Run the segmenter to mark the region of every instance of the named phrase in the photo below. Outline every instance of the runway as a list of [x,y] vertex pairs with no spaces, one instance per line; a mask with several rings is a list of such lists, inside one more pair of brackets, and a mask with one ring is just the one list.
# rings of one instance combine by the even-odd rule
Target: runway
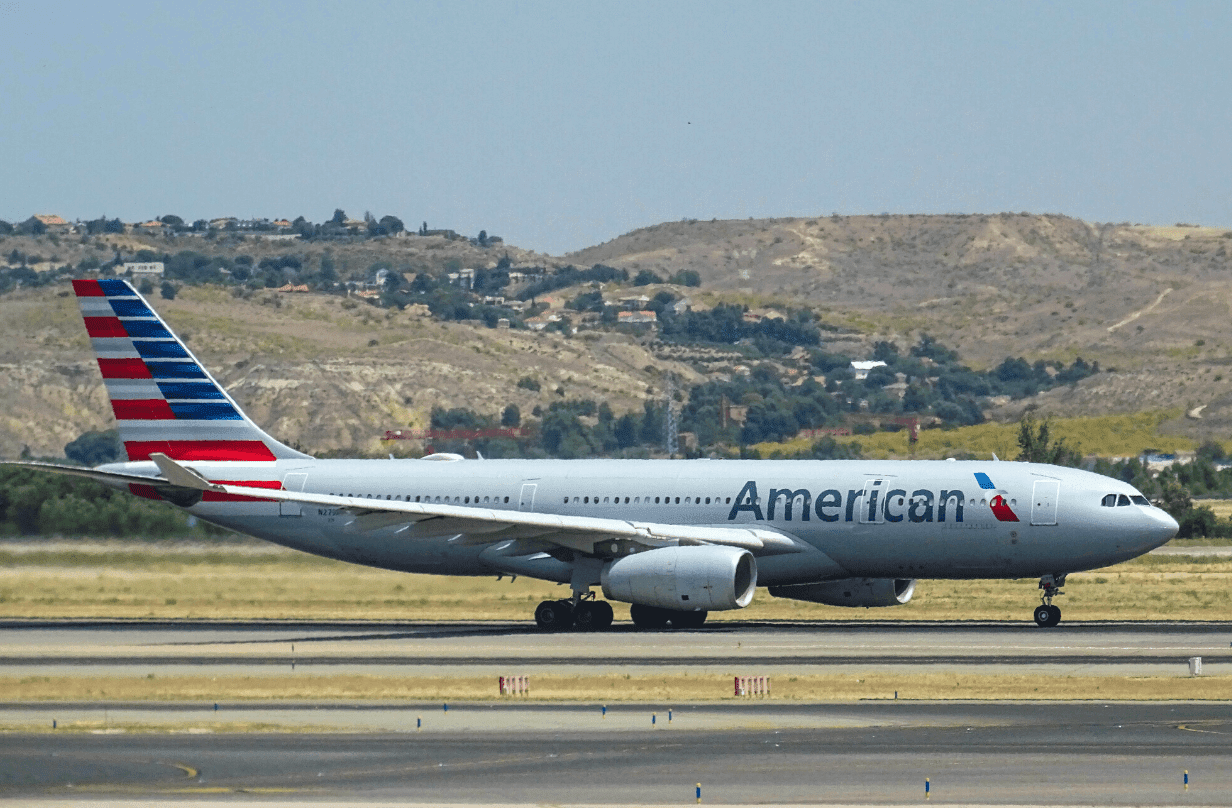
[[[452,710],[460,725],[415,732],[357,734],[117,735],[0,735],[0,796],[10,798],[133,799],[260,796],[295,801],[404,801],[421,804],[595,803],[693,804],[695,783],[702,782],[706,803],[923,803],[925,778],[929,779],[932,802],[1040,805],[1232,804],[1232,704],[1138,704],[906,703],[883,702],[846,705],[735,704],[684,709],[655,729],[612,729],[588,706],[465,706]],[[653,705],[622,705],[619,715],[644,718]],[[557,729],[538,728],[547,713]],[[1182,771],[1190,772],[1190,790],[1183,790]]]
[[0,675],[79,675],[86,666],[93,674],[262,673],[314,670],[324,672],[438,675],[498,672],[645,673],[679,671],[721,673],[752,668],[763,674],[812,673],[847,669],[917,670],[923,667],[991,673],[1015,672],[1060,675],[1180,675],[1193,655],[1202,657],[1206,674],[1232,674],[1232,623],[1065,623],[1047,630],[1025,623],[836,622],[832,623],[723,623],[693,631],[640,631],[624,625],[603,633],[541,633],[528,622],[405,623],[249,621],[168,621],[79,622],[0,621]]
[[[0,800],[278,799],[293,804],[360,801],[426,804],[693,804],[695,783],[702,782],[706,803],[910,804],[922,802],[927,777],[933,802],[1030,805],[1085,804],[1232,805],[1232,702],[970,702],[874,701],[822,704],[773,701],[682,704],[635,702],[600,704],[359,702],[175,703],[0,703],[3,725],[44,730],[0,734]],[[884,670],[1183,676],[1189,656],[1203,656],[1208,674],[1232,669],[1232,623],[1064,623],[1052,631],[1015,623],[729,623],[694,631],[542,634],[526,622],[481,623],[200,621],[9,621],[0,623],[0,675],[147,676],[177,673],[271,675],[289,671],[388,673],[431,676],[601,672],[790,673]],[[1182,790],[1183,771],[1190,771],[1191,790]]]

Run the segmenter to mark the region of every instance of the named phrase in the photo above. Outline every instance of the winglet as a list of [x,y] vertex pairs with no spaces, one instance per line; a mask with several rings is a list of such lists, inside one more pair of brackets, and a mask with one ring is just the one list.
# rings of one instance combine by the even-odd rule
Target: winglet
[[206,491],[225,492],[224,486],[211,483],[192,470],[177,463],[166,455],[161,453],[150,453],[149,457],[157,466],[165,479],[174,486]]

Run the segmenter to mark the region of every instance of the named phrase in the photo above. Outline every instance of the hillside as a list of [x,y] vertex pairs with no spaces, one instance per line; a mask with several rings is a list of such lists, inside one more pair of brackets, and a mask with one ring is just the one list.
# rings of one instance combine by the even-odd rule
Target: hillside
[[[993,418],[1013,419],[1028,405],[1060,416],[1171,410],[1184,413],[1160,428],[1195,438],[1232,434],[1232,238],[1225,229],[1091,224],[1065,217],[1010,214],[982,216],[888,216],[664,223],[564,257],[543,256],[507,245],[486,248],[438,237],[376,238],[349,243],[266,241],[250,237],[171,238],[122,235],[0,238],[0,265],[14,250],[42,258],[41,268],[148,250],[262,258],[297,256],[316,267],[327,254],[342,278],[365,278],[375,264],[411,272],[492,266],[506,255],[515,266],[607,265],[668,276],[686,268],[701,275],[701,288],[685,290],[696,306],[732,301],[768,308],[812,307],[827,323],[844,328],[844,341],[827,346],[857,355],[882,338],[907,346],[927,331],[976,367],[990,367],[1005,357],[1098,360],[1108,372],[989,412]],[[525,413],[558,398],[558,384],[568,397],[608,401],[616,412],[639,408],[647,394],[661,395],[661,371],[671,368],[687,383],[702,379],[703,366],[657,358],[649,340],[600,330],[575,336],[491,329],[470,321],[443,323],[423,315],[345,303],[339,295],[254,293],[244,299],[216,286],[184,286],[176,300],[155,302],[258,422],[282,439],[316,452],[389,451],[378,439],[384,430],[425,425],[431,406],[467,406],[490,415],[513,402]],[[0,456],[13,457],[27,444],[35,454],[56,455],[83,430],[110,426],[110,414],[74,301],[63,284],[0,294],[0,404]],[[543,382],[538,394],[515,386],[527,374]]]
[[[401,452],[420,448],[379,442],[385,430],[426,426],[432,406],[468,407],[487,415],[514,403],[525,413],[560,397],[606,400],[618,412],[636,408],[659,379],[658,368],[672,368],[687,383],[700,377],[686,365],[658,360],[629,337],[613,334],[584,339],[437,322],[425,316],[380,310],[364,305],[345,309],[343,297],[309,294],[285,296],[265,292],[246,301],[216,288],[187,288],[173,301],[157,300],[158,309],[256,421],[280,439],[313,452]],[[15,292],[0,298],[0,457],[16,457],[25,445],[36,455],[61,456],[64,445],[86,430],[112,428],[111,413],[74,298],[62,289]],[[539,393],[516,387],[524,375],[541,381]]]
[[[735,299],[787,301],[814,306],[835,321],[857,326],[874,336],[908,342],[921,331],[931,333],[977,367],[993,365],[1009,354],[1030,359],[1083,357],[1119,371],[1099,375],[1071,389],[1052,391],[1029,402],[1045,412],[1072,415],[1178,408],[1190,413],[1201,406],[1200,419],[1164,426],[1197,435],[1232,431],[1232,232],[1221,228],[1097,225],[1062,216],[1005,214],[956,216],[879,216],[667,223],[639,230],[566,257],[581,265],[599,262],[635,271],[647,269],[668,275],[687,268],[699,272],[703,286]],[[993,411],[994,417],[1015,418],[1022,406]]]

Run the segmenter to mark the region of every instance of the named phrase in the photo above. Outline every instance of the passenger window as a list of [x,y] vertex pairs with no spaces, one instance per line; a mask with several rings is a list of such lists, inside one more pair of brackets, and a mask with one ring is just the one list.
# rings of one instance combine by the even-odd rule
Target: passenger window
[[691,498],[689,497],[685,497],[685,504],[691,504]]
[[630,502],[630,497],[626,496],[624,499],[624,504],[629,504]]
[[509,497],[507,496],[504,497],[504,502],[507,503],[509,502]]
[[655,504],[659,504],[660,502],[660,497],[655,497]]
[[583,503],[585,504],[589,504],[589,498],[588,496],[583,498]]
[[640,504],[640,497],[634,497],[634,504]]
[[1118,496],[1117,507],[1124,506],[1129,506],[1131,503],[1129,497],[1123,494]]
[[728,496],[725,500],[725,504],[730,504],[731,502],[731,498],[729,497]]
[[706,497],[705,500],[705,504],[710,504],[710,497]]
[[676,497],[675,500],[675,504],[680,504],[680,497]]

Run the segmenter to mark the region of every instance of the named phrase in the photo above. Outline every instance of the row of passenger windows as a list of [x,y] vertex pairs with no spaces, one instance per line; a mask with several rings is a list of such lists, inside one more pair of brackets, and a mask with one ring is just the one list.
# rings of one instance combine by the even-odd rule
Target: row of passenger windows
[[[603,497],[601,502],[598,496],[587,496],[579,497],[575,496],[571,498],[573,504],[643,504],[650,504],[652,500],[650,496],[642,497]],[[706,497],[694,497],[687,496],[683,498],[683,504],[712,504],[712,497]],[[676,496],[673,503],[673,497],[656,497],[652,499],[654,504],[682,504],[682,497]],[[731,504],[731,498],[713,497],[713,504]],[[564,504],[569,504],[571,500],[567,495],[563,500]]]
[[[404,500],[408,502],[431,502],[461,504],[508,504],[511,497],[489,496],[445,496],[417,495],[413,498],[408,494]],[[565,496],[563,504],[606,504],[642,504],[643,500],[647,505],[652,502],[652,497],[603,497],[601,502],[598,496],[569,497]],[[687,496],[683,498],[683,504],[731,504],[731,497],[693,497]],[[665,497],[653,497],[653,504],[682,504],[682,498]],[[354,498],[375,498],[372,494],[361,494],[345,493],[336,495]],[[402,501],[403,497],[399,494],[386,494],[384,500]],[[375,499],[381,499],[381,495],[376,495]],[[331,491],[330,496],[336,496]]]
[[1131,503],[1143,506],[1149,506],[1150,502],[1143,496],[1139,495],[1135,495],[1131,497],[1124,494],[1107,494],[1102,498],[1101,505],[1105,507],[1112,507],[1129,506]]
[[[511,497],[489,496],[482,497],[478,495],[472,496],[447,496],[417,495],[413,498],[408,494],[405,498],[405,502],[430,502],[460,504],[494,504],[509,503]],[[356,498],[372,498],[381,499],[380,495],[365,494],[356,495],[352,493],[343,493],[336,496]],[[392,495],[386,494],[384,500],[402,501],[403,497],[399,494]],[[330,496],[335,496],[331,491]]]

